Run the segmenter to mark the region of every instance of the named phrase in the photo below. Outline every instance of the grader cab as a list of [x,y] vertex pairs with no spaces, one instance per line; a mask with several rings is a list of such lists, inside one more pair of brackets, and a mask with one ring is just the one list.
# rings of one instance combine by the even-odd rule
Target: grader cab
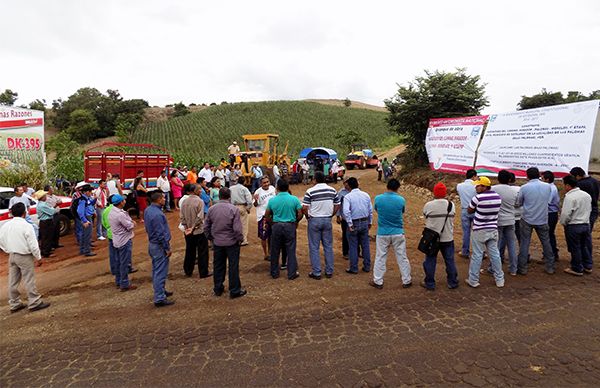
[[240,162],[242,162],[244,158],[246,158],[250,166],[255,163],[264,168],[272,168],[275,163],[281,163],[285,160],[289,166],[289,159],[287,153],[287,145],[281,154],[277,153],[282,149],[279,146],[279,135],[273,134],[253,134],[251,135],[243,135],[245,150],[240,156]]

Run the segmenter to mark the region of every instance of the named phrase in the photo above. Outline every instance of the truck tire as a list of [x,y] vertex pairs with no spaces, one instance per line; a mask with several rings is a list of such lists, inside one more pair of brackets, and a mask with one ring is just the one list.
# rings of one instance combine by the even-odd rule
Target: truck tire
[[61,237],[65,236],[70,233],[71,225],[71,219],[66,215],[61,213],[60,215],[59,213],[59,234]]
[[347,169],[352,170],[354,169],[355,165],[353,164],[347,164],[346,167]]

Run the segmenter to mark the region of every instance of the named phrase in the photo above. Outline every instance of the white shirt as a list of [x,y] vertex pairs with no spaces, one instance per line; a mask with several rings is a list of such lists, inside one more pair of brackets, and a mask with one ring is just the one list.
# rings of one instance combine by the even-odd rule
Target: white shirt
[[560,217],[560,223],[563,225],[589,224],[591,210],[591,204],[592,200],[590,195],[578,187],[576,187],[567,192],[564,198],[563,205]]
[[240,152],[240,147],[237,145],[232,144],[232,145],[229,146],[228,149],[229,154],[236,154]]
[[226,182],[225,179],[225,173],[221,170],[217,169],[215,173],[215,176],[220,180],[221,186],[221,187],[225,187]]
[[31,205],[31,197],[30,197],[26,194],[22,194],[21,198],[17,196],[16,195],[11,198],[9,202],[9,210],[14,205],[17,203],[23,203],[25,206],[28,213]]
[[116,180],[112,179],[106,182],[107,188],[109,192],[109,196],[112,195],[119,194],[119,190],[118,189]]
[[280,177],[280,174],[279,169],[277,165],[274,165],[273,168],[273,173],[275,177],[276,178]]
[[190,196],[186,194],[187,195],[183,195],[180,199],[179,202],[179,206],[181,209],[182,204],[185,200],[186,199]]
[[465,181],[457,185],[456,189],[459,195],[462,210],[468,208],[472,198],[477,194],[475,186],[472,179],[466,179]]
[[13,253],[24,255],[32,254],[37,260],[41,260],[41,256],[36,235],[34,229],[31,224],[21,217],[16,217],[6,222],[2,228],[0,228],[0,248],[8,254]]
[[261,221],[265,214],[268,203],[270,199],[276,196],[276,189],[271,184],[267,190],[265,190],[261,187],[255,191],[255,196],[258,196],[256,209],[257,217],[257,221]]
[[211,181],[213,177],[213,174],[210,168],[204,168],[198,173],[198,177],[204,177],[207,183]]
[[164,177],[160,176],[157,179],[157,187],[163,192],[170,192],[170,183],[168,177],[162,178]]

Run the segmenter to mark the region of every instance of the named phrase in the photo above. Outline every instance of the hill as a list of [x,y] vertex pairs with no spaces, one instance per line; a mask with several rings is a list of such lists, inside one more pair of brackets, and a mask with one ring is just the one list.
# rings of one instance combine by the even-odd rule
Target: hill
[[185,116],[148,124],[136,131],[133,140],[140,143],[151,143],[167,148],[174,156],[177,162],[189,164],[196,164],[204,160],[216,161],[225,156],[227,147],[234,139],[241,143],[243,134],[262,133],[275,133],[280,135],[280,141],[283,146],[289,141],[289,153],[295,157],[302,148],[313,146],[323,146],[335,149],[341,156],[347,152],[343,136],[350,131],[359,133],[363,141],[373,148],[381,147],[392,135],[385,120],[386,113],[367,109],[352,109],[306,101],[273,101],[229,104],[208,107]]

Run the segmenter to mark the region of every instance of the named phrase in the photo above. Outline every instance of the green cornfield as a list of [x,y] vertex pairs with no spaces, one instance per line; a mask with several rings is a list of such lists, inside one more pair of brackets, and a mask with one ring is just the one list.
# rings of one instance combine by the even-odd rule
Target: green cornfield
[[167,148],[178,163],[197,164],[202,161],[216,162],[227,155],[227,147],[236,139],[243,151],[242,135],[247,134],[270,133],[279,134],[282,150],[289,141],[288,154],[296,158],[301,148],[321,146],[334,149],[343,158],[348,150],[344,145],[343,135],[349,131],[357,132],[370,147],[376,149],[393,135],[385,121],[386,113],[364,109],[357,109],[325,105],[313,102],[299,101],[275,101],[271,102],[239,103],[215,106],[181,117],[173,118],[163,122],[153,123],[139,129],[135,134],[133,140],[137,143],[150,143]]

